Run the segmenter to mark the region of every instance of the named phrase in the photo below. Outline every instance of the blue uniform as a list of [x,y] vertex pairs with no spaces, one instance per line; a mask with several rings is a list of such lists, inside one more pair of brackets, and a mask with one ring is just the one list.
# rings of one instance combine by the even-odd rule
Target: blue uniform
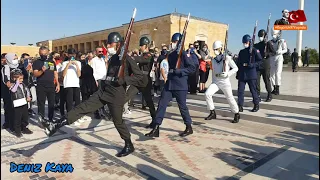
[[181,115],[186,125],[191,125],[192,121],[186,104],[186,100],[188,89],[188,75],[189,75],[195,72],[198,61],[199,60],[195,60],[194,55],[187,55],[187,53],[183,51],[182,56],[181,55],[182,60],[180,69],[175,69],[177,60],[178,54],[174,52],[168,55],[169,70],[168,79],[162,92],[161,97],[158,104],[157,114],[155,120],[155,124],[161,125],[166,111],[167,106],[173,97],[175,97],[178,104]]
[[253,99],[253,104],[258,105],[260,100],[256,89],[257,73],[257,69],[260,65],[262,61],[262,57],[258,49],[254,48],[252,50],[253,55],[250,63],[250,55],[249,48],[245,48],[240,51],[238,56],[237,65],[239,69],[237,73],[238,85],[238,102],[239,106],[243,106],[244,100],[244,92],[246,83],[248,83],[250,91],[252,95]]

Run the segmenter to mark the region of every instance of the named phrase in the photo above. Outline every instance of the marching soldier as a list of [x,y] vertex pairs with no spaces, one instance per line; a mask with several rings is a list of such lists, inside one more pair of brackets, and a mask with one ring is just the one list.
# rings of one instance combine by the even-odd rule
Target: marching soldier
[[252,48],[252,58],[251,60],[250,47],[250,43],[253,43],[251,38],[248,34],[243,36],[242,41],[243,44],[245,48],[240,51],[238,56],[237,65],[239,69],[237,73],[238,85],[238,99],[239,111],[243,113],[244,95],[245,85],[248,83],[253,99],[254,107],[251,111],[256,113],[259,109],[259,103],[260,101],[257,92],[256,84],[257,78],[257,74],[256,70],[260,63],[262,59],[262,58],[258,49],[254,48]]
[[[109,61],[109,62],[106,80],[102,82],[101,88],[96,92],[87,100],[83,102],[67,113],[66,117],[62,117],[61,121],[57,123],[53,123],[49,122],[43,123],[49,136],[51,136],[60,128],[65,125],[71,124],[79,119],[86,114],[91,113],[102,107],[107,104],[109,110],[113,120],[115,126],[121,137],[125,141],[125,145],[121,152],[120,152],[115,156],[120,157],[126,156],[134,151],[134,147],[131,141],[130,133],[122,117],[122,112],[125,101],[126,85],[131,85],[135,84],[139,82],[143,79],[143,75],[136,63],[127,54],[126,63],[125,75],[123,79],[117,77],[121,64],[118,54],[114,54]],[[121,47],[120,45],[122,38],[118,32],[113,32],[108,35],[108,44],[110,44],[110,48],[114,48],[114,53]],[[129,76],[132,72],[135,76]]]
[[[224,61],[224,54],[222,54],[222,48],[223,46],[221,41],[215,41],[213,44],[213,49],[216,56],[216,57],[212,59],[213,74],[212,75],[212,83],[208,88],[205,93],[207,106],[210,111],[210,112],[209,116],[204,119],[207,120],[216,119],[216,115],[215,108],[213,102],[212,96],[220,89],[222,90],[231,108],[231,111],[235,114],[232,123],[236,123],[239,122],[240,117],[239,113],[239,109],[237,104],[232,93],[232,89],[229,77],[236,73],[238,71],[238,67],[237,66],[232,59],[231,56],[227,55],[226,59]],[[231,66],[232,70],[229,70]]]
[[[186,99],[188,91],[188,83],[187,81],[190,74],[195,72],[197,63],[199,63],[192,58],[184,50],[181,57],[182,62],[181,63],[181,68],[176,69],[176,65],[178,58],[178,54],[175,52],[168,54],[169,71],[168,78],[164,88],[162,92],[161,97],[159,101],[157,112],[154,122],[153,128],[150,132],[145,135],[151,137],[159,137],[159,127],[162,123],[166,109],[168,104],[172,99],[172,97],[175,97],[179,107],[180,112],[186,126],[185,132],[179,134],[183,137],[194,133],[193,132],[191,125],[192,122],[187,105],[186,104]],[[172,44],[172,48],[174,51],[177,47],[177,43],[183,36],[179,33],[174,33],[171,40]]]
[[[142,107],[144,107],[144,100],[145,100],[149,109],[152,119],[154,119],[156,115],[156,113],[151,93],[152,87],[152,81],[150,75],[149,75],[152,68],[153,62],[154,61],[153,57],[149,51],[148,46],[150,44],[150,40],[146,37],[142,37],[139,44],[140,46],[140,52],[143,54],[140,56],[132,56],[132,57],[136,63],[139,63],[139,66],[143,74],[143,80],[141,83],[132,85],[128,88],[126,95],[126,102],[127,102],[135,96],[138,92],[142,92]],[[150,125],[149,125],[145,128],[149,128],[152,126]]]
[[260,80],[262,75],[263,79],[266,89],[268,94],[266,100],[264,101],[269,102],[272,100],[271,88],[270,79],[270,63],[268,57],[265,53],[265,46],[267,45],[264,40],[264,39],[266,35],[266,31],[264,29],[260,29],[258,33],[259,41],[261,41],[253,46],[258,49],[260,52],[262,58],[263,58],[262,62],[258,68],[257,69],[257,92],[260,100]]
[[279,88],[281,84],[281,76],[283,65],[283,60],[284,62],[283,55],[283,54],[287,52],[287,45],[285,40],[280,38],[280,36],[281,32],[278,30],[273,30],[273,39],[269,41],[271,45],[270,49],[270,54],[269,58],[270,64],[270,74],[271,84],[272,84],[274,88],[272,92],[273,94],[278,95],[280,94],[279,89]]

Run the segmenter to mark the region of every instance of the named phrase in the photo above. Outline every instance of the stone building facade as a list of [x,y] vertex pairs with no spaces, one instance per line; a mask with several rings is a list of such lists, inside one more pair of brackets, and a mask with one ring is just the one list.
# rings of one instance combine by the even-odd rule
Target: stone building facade
[[28,54],[32,57],[37,57],[39,53],[39,47],[33,46],[25,46],[9,45],[1,45],[1,53],[13,53],[17,54],[18,57],[20,58],[20,57],[23,53],[27,53]]
[[[173,13],[164,15],[134,22],[133,29],[133,33],[131,36],[129,50],[139,47],[139,40],[142,36],[146,36],[153,42],[156,47],[161,47],[161,44],[170,44],[171,35],[176,32],[182,33],[187,16],[179,13]],[[94,50],[96,46],[101,45],[102,40],[107,40],[108,34],[114,31],[119,32],[123,37],[127,30],[129,23],[128,23],[121,26],[89,33],[83,34],[52,40],[43,41],[37,43],[38,46],[43,45],[48,46],[51,51],[57,51],[66,50],[72,47],[81,52],[86,52]],[[187,48],[189,43],[193,43],[195,41],[203,41],[212,49],[213,41],[220,40],[224,42],[227,26],[226,24],[204,19],[191,16],[189,22],[185,44],[185,48]]]

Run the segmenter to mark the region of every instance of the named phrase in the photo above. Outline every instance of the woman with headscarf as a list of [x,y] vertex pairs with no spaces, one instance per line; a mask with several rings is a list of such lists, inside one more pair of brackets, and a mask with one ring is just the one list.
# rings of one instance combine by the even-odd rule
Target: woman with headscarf
[[13,104],[10,93],[9,89],[13,84],[10,74],[12,70],[18,69],[19,65],[19,63],[18,56],[14,53],[7,53],[5,56],[7,64],[3,66],[1,70],[2,78],[3,83],[6,85],[5,88],[1,89],[5,92],[2,92],[3,94],[4,110],[5,122],[2,127],[3,129],[7,129],[8,128],[12,131],[14,131],[14,121],[13,123],[14,115],[14,111]]

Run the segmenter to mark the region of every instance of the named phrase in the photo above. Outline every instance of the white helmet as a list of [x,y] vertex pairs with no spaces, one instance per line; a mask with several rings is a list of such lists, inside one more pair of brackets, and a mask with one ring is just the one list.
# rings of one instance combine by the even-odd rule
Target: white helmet
[[278,35],[280,32],[280,30],[273,30],[273,35]]
[[223,45],[221,41],[215,41],[213,44],[213,50],[220,48],[222,48]]

